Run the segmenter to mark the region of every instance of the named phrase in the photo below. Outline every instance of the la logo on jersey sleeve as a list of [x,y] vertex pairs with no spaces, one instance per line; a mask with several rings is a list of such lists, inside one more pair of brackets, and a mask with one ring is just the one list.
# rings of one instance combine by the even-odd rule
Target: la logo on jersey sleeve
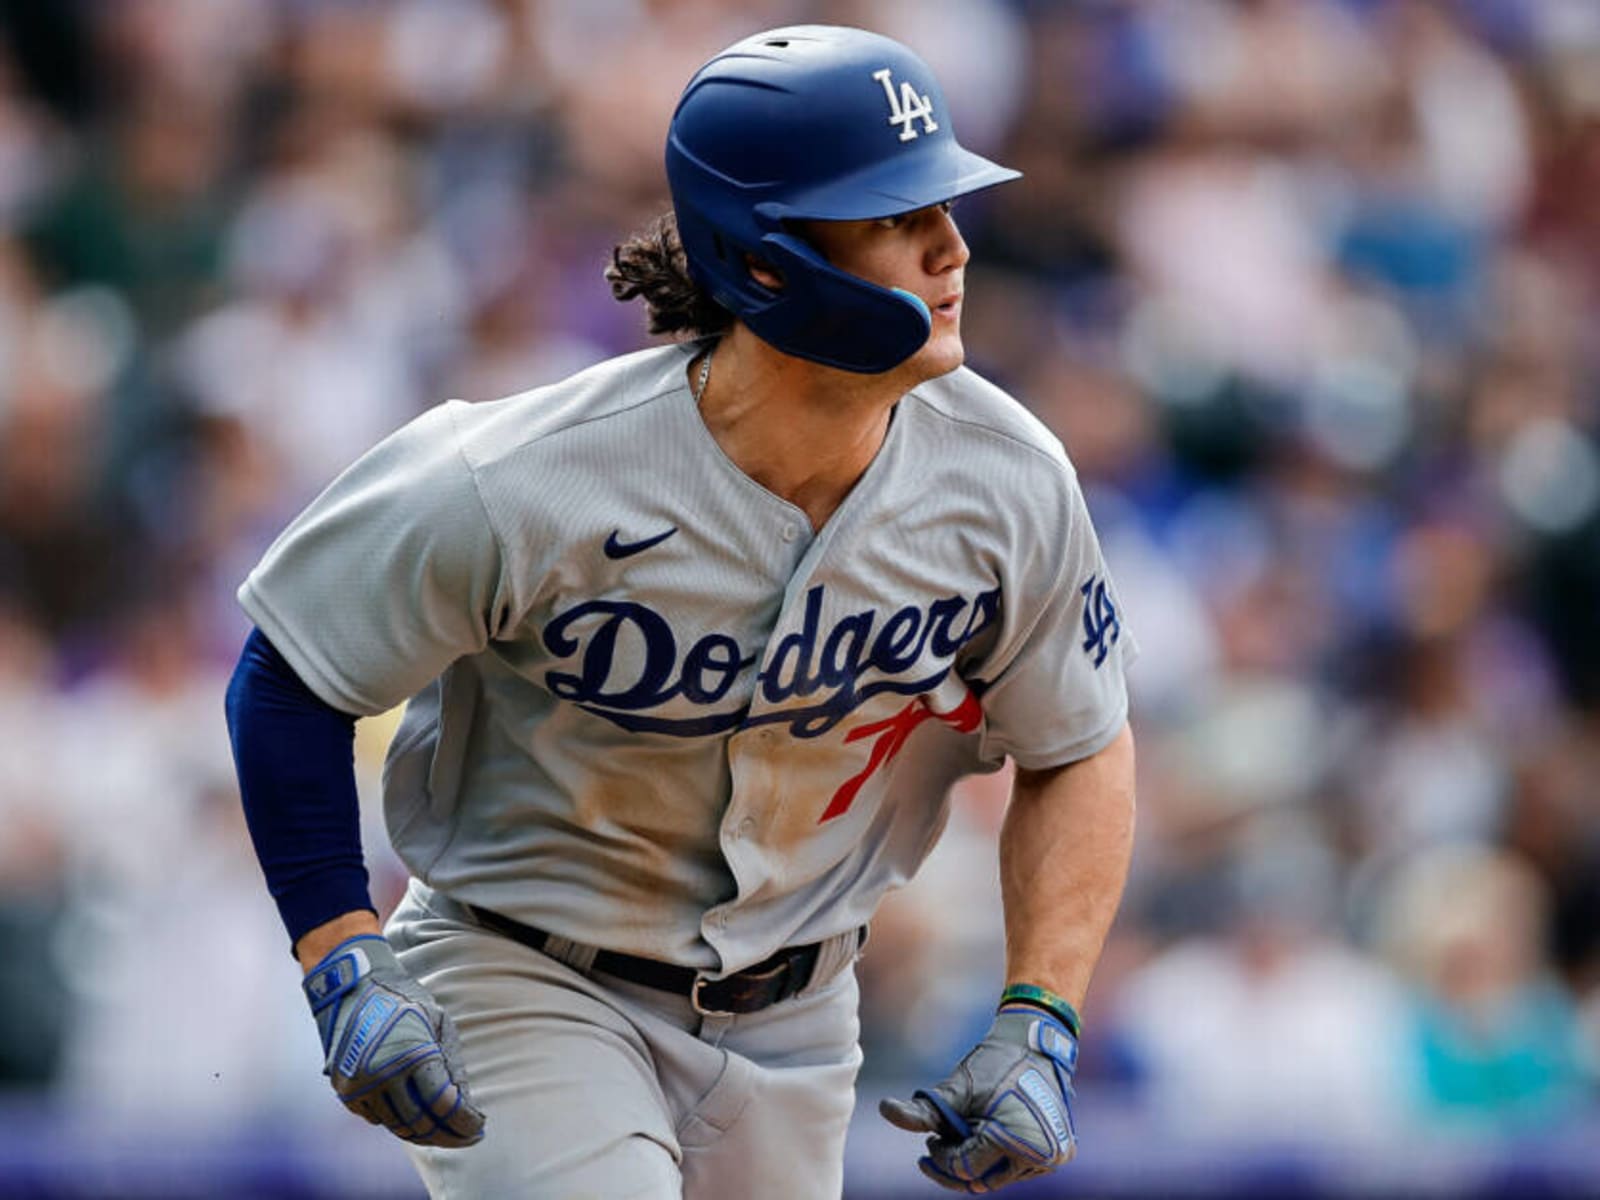
[[1112,645],[1118,642],[1120,635],[1120,619],[1118,611],[1104,580],[1096,574],[1090,576],[1080,588],[1080,593],[1084,598],[1082,621],[1085,636],[1082,645],[1083,651],[1092,658],[1094,667],[1098,669],[1104,662]]

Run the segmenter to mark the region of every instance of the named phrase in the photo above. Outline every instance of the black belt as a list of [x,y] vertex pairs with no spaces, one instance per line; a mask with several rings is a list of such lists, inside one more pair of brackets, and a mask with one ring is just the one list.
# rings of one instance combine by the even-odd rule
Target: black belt
[[[692,968],[610,950],[598,949],[589,968],[627,981],[688,997],[697,1011],[707,1015],[752,1014],[799,993],[810,981],[820,952],[821,942],[781,950],[756,965],[722,979],[708,979]],[[551,934],[474,904],[467,906],[482,925],[542,953]]]

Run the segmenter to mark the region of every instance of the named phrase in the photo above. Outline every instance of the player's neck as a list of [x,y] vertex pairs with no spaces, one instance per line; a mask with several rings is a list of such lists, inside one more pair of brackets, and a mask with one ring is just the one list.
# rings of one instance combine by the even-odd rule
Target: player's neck
[[[715,347],[712,367],[699,405],[702,419],[721,448],[738,467],[763,487],[806,511],[813,528],[819,530],[868,467],[885,439],[893,406],[916,381],[899,372],[868,376],[833,369],[777,352],[739,325]],[[698,362],[691,369],[691,387],[697,381]]]

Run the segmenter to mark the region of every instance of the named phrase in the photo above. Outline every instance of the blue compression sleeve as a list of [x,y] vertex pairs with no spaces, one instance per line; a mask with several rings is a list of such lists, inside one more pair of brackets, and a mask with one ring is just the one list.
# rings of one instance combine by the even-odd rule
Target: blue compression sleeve
[[311,929],[348,911],[374,909],[368,890],[368,878],[362,857],[353,754],[355,717],[330,706],[314,694],[258,628],[247,639],[227,692],[226,713],[245,815],[259,863],[292,943]]

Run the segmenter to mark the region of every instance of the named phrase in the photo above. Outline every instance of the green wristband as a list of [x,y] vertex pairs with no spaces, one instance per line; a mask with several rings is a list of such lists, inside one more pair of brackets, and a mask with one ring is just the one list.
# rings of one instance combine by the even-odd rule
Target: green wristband
[[1075,1038],[1080,1037],[1081,1021],[1077,1012],[1070,1002],[1050,990],[1030,984],[1010,984],[1003,991],[1000,998],[1001,1008],[1008,1003],[1017,1002],[1040,1008],[1057,1017]]

